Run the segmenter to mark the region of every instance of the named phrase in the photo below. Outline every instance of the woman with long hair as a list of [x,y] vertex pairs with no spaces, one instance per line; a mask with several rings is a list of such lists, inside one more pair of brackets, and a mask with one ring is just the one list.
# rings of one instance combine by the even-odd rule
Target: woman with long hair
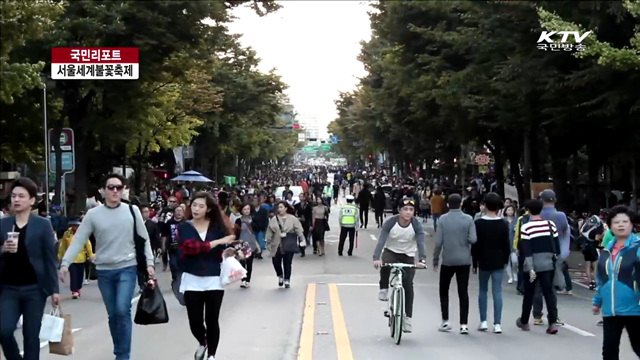
[[251,250],[251,254],[247,256],[242,260],[240,261],[247,271],[246,275],[241,282],[241,288],[249,288],[250,286],[254,255],[257,256],[262,252],[258,242],[257,237],[258,232],[252,217],[254,210],[251,204],[247,202],[243,205],[240,208],[241,217],[237,218],[235,222],[235,233],[237,240],[238,238],[241,251],[244,244],[248,244]]
[[318,250],[317,252],[318,256],[325,256],[325,233],[327,230],[329,211],[328,207],[324,204],[322,196],[317,196],[317,205],[313,209],[313,216],[311,229],[312,233],[313,241]]
[[225,248],[235,240],[223,218],[221,210],[209,193],[199,192],[194,194],[191,209],[192,220],[179,224],[177,234],[179,247],[178,256],[179,266],[182,272],[182,278],[180,289],[184,296],[191,332],[198,342],[198,347],[195,354],[195,360],[204,360],[208,354],[208,360],[214,360],[220,337],[219,316],[224,293],[224,288],[220,279],[221,264],[223,259],[222,254]]
[[508,263],[506,267],[508,278],[508,284],[512,284],[517,278],[518,259],[514,248],[513,247],[515,235],[515,229],[517,222],[516,209],[514,205],[510,204],[505,207],[502,215],[509,225],[509,236],[511,248],[511,252]]
[[278,287],[290,288],[290,283],[292,268],[292,263],[295,252],[299,251],[300,239],[304,237],[303,227],[298,219],[295,215],[294,209],[285,201],[281,201],[277,203],[275,210],[276,214],[270,220],[265,237],[272,258],[272,262],[278,279]]

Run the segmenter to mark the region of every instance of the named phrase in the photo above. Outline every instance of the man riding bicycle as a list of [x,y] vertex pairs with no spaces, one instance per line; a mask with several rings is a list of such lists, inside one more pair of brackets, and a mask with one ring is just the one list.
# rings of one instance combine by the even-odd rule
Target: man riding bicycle
[[[419,260],[418,267],[426,267],[426,252],[425,248],[426,234],[420,221],[414,217],[416,208],[414,200],[407,198],[401,201],[399,214],[392,217],[384,222],[373,257],[374,268],[380,269],[380,284],[379,300],[388,302],[388,293],[391,268],[382,266],[383,264],[400,263],[415,265],[415,254],[417,249]],[[415,269],[406,267],[402,278],[405,291],[405,318],[403,324],[403,332],[412,332],[411,320],[413,309],[414,292],[413,283]]]

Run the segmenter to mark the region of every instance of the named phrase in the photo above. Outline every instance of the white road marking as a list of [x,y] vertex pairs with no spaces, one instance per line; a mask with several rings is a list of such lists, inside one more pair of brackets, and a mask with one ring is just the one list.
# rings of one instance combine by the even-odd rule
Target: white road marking
[[579,335],[587,337],[595,337],[596,335],[578,328],[565,323],[562,327],[562,328],[566,328],[566,329],[571,331]]
[[573,283],[584,288],[589,289],[589,286],[582,283],[578,281],[574,280],[572,280],[572,284]]
[[[41,342],[40,344],[40,348],[43,348],[49,344],[49,342],[45,341],[46,342]],[[82,330],[82,328],[74,328],[76,329],[72,329],[72,333],[74,333],[78,331]],[[21,355],[23,355],[23,352],[21,352]]]
[[377,241],[377,237],[374,235],[370,235],[370,236],[373,241]]

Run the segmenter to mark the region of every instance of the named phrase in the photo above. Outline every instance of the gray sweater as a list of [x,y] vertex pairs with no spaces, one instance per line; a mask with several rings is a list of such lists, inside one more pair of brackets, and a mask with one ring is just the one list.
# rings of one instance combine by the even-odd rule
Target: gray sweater
[[437,223],[436,242],[434,253],[433,266],[439,265],[440,255],[442,252],[442,265],[449,266],[472,265],[471,246],[477,241],[475,225],[473,219],[470,215],[465,214],[459,209],[453,209],[441,216]]
[[[96,270],[114,270],[137,265],[133,231],[134,221],[128,204],[123,203],[114,209],[101,205],[89,210],[78,228],[73,239],[62,260],[61,265],[68,267],[73,261],[85,244],[90,235],[94,233],[96,240],[95,258]],[[154,260],[150,245],[149,236],[138,206],[132,206],[136,217],[136,228],[137,234],[145,239],[145,254],[148,266],[154,266]]]

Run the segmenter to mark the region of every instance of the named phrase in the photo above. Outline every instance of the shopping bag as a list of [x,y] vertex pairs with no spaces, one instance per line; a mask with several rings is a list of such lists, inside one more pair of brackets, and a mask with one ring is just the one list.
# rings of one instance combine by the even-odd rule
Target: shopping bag
[[64,322],[63,330],[61,340],[58,342],[49,341],[49,350],[50,354],[54,354],[66,356],[71,355],[73,352],[74,343],[73,339],[71,319],[71,315],[62,315]]
[[180,293],[180,288],[182,276],[182,272],[177,272],[176,277],[172,282],[171,284],[174,295],[178,301],[180,305],[185,306],[186,306],[186,304],[184,298],[184,293]]
[[39,337],[41,340],[49,342],[59,342],[62,340],[63,330],[65,325],[64,322],[65,321],[60,312],[60,307],[54,307],[49,314],[45,314],[43,315]]
[[150,280],[142,293],[138,302],[136,313],[134,318],[134,322],[139,325],[148,325],[168,323],[169,319],[168,313],[165,301],[156,280]]
[[221,265],[221,273],[220,275],[222,284],[227,285],[240,280],[245,277],[247,272],[239,261],[233,257],[225,257]]
[[89,267],[89,280],[97,280],[97,274],[96,265],[93,263],[91,263]]

